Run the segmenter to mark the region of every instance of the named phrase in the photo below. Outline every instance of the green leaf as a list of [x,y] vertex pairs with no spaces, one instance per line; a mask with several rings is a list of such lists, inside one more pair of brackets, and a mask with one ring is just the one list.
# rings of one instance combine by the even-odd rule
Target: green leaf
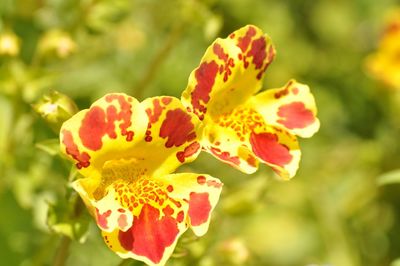
[[382,174],[377,179],[378,185],[383,186],[381,185],[386,185],[391,184],[400,183],[400,169],[398,169]]
[[88,234],[89,224],[91,220],[89,214],[85,211],[85,207],[80,199],[75,195],[69,200],[65,200],[60,199],[56,204],[50,204],[48,213],[47,222],[48,225],[53,232],[64,235],[68,237],[81,243],[85,242]]
[[60,146],[59,141],[58,139],[49,139],[36,143],[35,145],[36,147],[44,151],[53,156],[58,154],[60,150]]

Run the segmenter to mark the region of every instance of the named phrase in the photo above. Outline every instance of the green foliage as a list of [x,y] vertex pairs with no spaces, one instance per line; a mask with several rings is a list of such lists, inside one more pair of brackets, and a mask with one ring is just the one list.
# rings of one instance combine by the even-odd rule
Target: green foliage
[[[17,55],[0,54],[0,209],[3,217],[0,221],[0,256],[2,265],[52,265],[57,259],[60,234],[71,238],[66,265],[118,265],[122,259],[107,249],[91,217],[68,185],[77,175],[70,171],[71,164],[58,156],[57,127],[74,112],[63,113],[57,120],[55,131],[31,107],[53,89],[72,98],[80,109],[87,108],[91,102],[109,92],[125,92],[142,100],[146,97],[158,95],[179,96],[186,85],[189,74],[197,65],[207,46],[218,36],[223,36],[246,24],[255,24],[270,35],[277,50],[277,57],[266,73],[265,89],[283,86],[291,77],[310,86],[316,98],[322,127],[314,138],[301,141],[303,155],[298,175],[289,182],[275,181],[273,172],[264,167],[252,176],[244,175],[203,153],[195,163],[184,165],[185,171],[208,173],[225,181],[224,191],[210,227],[210,232],[197,240],[188,231],[179,242],[175,255],[167,264],[176,266],[191,265],[209,266],[218,265],[326,265],[355,266],[398,265],[400,241],[399,193],[400,133],[400,93],[390,90],[365,75],[363,59],[376,46],[386,11],[399,4],[394,0],[321,1],[300,0],[288,1],[272,0],[262,1],[222,0],[188,1],[98,0],[1,0],[0,5],[0,34],[13,31],[19,38]],[[142,265],[128,260],[124,265]]]

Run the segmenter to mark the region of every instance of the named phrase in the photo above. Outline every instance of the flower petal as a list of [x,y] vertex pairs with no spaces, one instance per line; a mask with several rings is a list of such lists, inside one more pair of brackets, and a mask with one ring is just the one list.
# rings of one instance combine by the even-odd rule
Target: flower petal
[[230,34],[228,38],[223,39],[219,38],[208,48],[199,65],[190,75],[188,85],[182,96],[182,102],[203,120],[206,113],[212,114],[218,114],[230,111],[235,107],[247,99],[261,88],[263,74],[273,59],[275,54],[275,50],[268,36],[263,34],[261,30],[254,26],[248,25]]
[[286,180],[292,178],[296,173],[298,168],[301,155],[298,142],[296,137],[288,132],[280,128],[269,126],[262,131],[256,132],[252,132],[249,140],[252,150],[260,161],[270,166],[282,179]]
[[270,89],[258,94],[251,98],[248,104],[258,111],[270,125],[273,125],[284,128],[291,133],[303,137],[311,137],[314,133],[318,131],[320,124],[318,119],[316,118],[317,110],[314,98],[308,86],[297,82],[294,80],[290,80],[283,88],[275,89]]
[[186,220],[193,231],[198,236],[203,236],[207,231],[209,226],[211,214],[219,199],[223,184],[216,178],[206,175],[202,175],[190,173],[182,173],[180,174],[170,174],[159,178],[163,183],[168,184],[168,195],[176,200],[186,202],[188,206],[187,214],[182,212],[181,217]]
[[72,160],[76,162],[76,166],[84,176],[89,176],[99,179],[101,175],[102,168],[105,162],[111,159],[118,159],[128,155],[134,146],[143,139],[148,121],[148,119],[144,110],[136,99],[125,94],[119,93],[108,94],[93,103],[90,108],[79,112],[63,124],[60,133],[60,140],[61,150]]
[[252,173],[257,170],[259,160],[271,166],[284,180],[293,177],[298,167],[300,156],[300,151],[296,137],[289,132],[282,128],[267,125],[263,117],[248,104],[236,108],[231,112],[220,116],[214,120],[209,119],[204,130],[202,145],[205,150],[210,153],[218,159],[228,164],[245,173]]
[[76,166],[84,176],[95,178],[100,184],[105,164],[110,161],[131,160],[130,164],[136,164],[136,171],[146,170],[148,176],[154,173],[157,175],[170,173],[182,164],[194,160],[201,150],[198,138],[201,134],[201,123],[195,115],[187,112],[179,99],[172,97],[159,97],[149,98],[141,103],[129,96],[122,94],[109,94],[94,103],[91,108],[80,112],[63,124],[61,131],[61,148],[64,153],[77,162]]
[[208,229],[211,213],[217,203],[223,184],[217,179],[207,175],[189,174],[183,173],[181,174],[173,174],[151,179],[145,178],[140,178],[132,182],[125,180],[119,180],[105,188],[104,196],[99,199],[91,197],[87,192],[88,184],[84,182],[90,178],[79,179],[73,183],[73,187],[77,190],[91,210],[107,244],[111,249],[123,258],[132,258],[140,260],[150,265],[163,265],[172,253],[180,235],[190,226],[196,235],[200,236],[205,234]]
[[172,198],[169,194],[171,189],[169,184],[163,181],[141,177],[136,180],[126,180],[120,179],[105,188],[105,192],[101,198],[93,198],[86,192],[87,186],[84,180],[90,180],[90,178],[79,179],[73,183],[73,187],[77,190],[91,210],[102,233],[106,244],[115,252],[123,258],[132,258],[143,261],[150,265],[163,265],[172,253],[179,237],[187,228],[187,224],[185,222],[188,209],[188,204],[184,200]]
[[258,168],[259,161],[249,147],[249,132],[244,133],[246,135],[242,135],[243,128],[247,128],[247,126],[240,123],[236,120],[232,119],[226,119],[224,124],[218,124],[210,121],[205,128],[204,133],[204,138],[202,142],[202,145],[204,149],[218,159],[245,173],[250,174],[255,172]]
[[197,157],[201,150],[199,140],[202,130],[202,125],[197,117],[191,113],[188,113],[178,98],[170,97],[163,97],[155,97],[144,100],[141,104],[146,111],[149,118],[149,122],[147,126],[146,135],[143,142],[137,147],[143,157],[149,158],[148,162],[157,165],[157,169],[155,169],[154,175],[162,175],[170,173],[176,169],[181,164],[193,161]]

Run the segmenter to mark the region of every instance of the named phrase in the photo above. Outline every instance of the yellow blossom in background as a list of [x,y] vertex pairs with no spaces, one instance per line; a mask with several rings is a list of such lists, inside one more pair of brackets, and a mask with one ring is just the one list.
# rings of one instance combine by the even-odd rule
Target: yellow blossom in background
[[41,38],[39,42],[39,52],[42,54],[54,54],[58,57],[63,59],[69,56],[75,52],[77,48],[76,42],[72,38],[69,33],[58,29],[54,29],[45,33]]
[[196,116],[186,112],[185,108],[177,98],[169,97],[159,97],[149,98],[140,103],[136,99],[125,94],[107,94],[96,102],[88,109],[79,112],[63,124],[60,134],[61,150],[71,159],[84,177],[75,181],[72,186],[80,195],[95,219],[109,248],[124,258],[132,258],[143,261],[149,265],[163,265],[171,255],[179,237],[189,226],[197,236],[204,235],[208,229],[211,213],[217,203],[223,184],[217,179],[210,176],[188,173],[170,174],[181,165],[194,160],[201,150],[199,139],[203,127]]
[[14,33],[10,32],[5,32],[0,34],[0,55],[2,55],[15,56],[19,54],[20,50],[20,41],[18,37]]
[[379,42],[377,51],[367,57],[366,64],[368,72],[377,79],[380,80],[389,86],[396,89],[400,89],[400,8],[398,8],[389,13],[383,33]]
[[319,128],[319,121],[316,117],[317,112],[314,98],[310,91],[308,86],[291,80],[282,88],[272,89],[256,94],[261,89],[264,73],[275,56],[275,50],[269,37],[256,27],[248,25],[232,33],[225,39],[218,38],[207,50],[201,61],[200,65],[190,74],[188,86],[182,95],[182,101],[187,108],[198,116],[205,126],[202,144],[204,149],[218,159],[246,173],[252,173],[257,170],[259,161],[268,165],[284,179],[288,179],[294,176],[298,168],[301,153],[296,135],[303,137],[311,137]]

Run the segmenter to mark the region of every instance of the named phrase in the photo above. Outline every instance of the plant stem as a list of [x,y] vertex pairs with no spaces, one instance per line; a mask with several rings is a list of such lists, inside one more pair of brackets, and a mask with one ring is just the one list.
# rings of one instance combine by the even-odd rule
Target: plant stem
[[58,248],[54,259],[53,266],[64,266],[66,261],[68,257],[69,249],[71,243],[71,239],[63,235],[60,241],[60,244]]
[[176,24],[169,34],[168,38],[164,44],[154,57],[150,63],[148,67],[144,73],[143,78],[139,80],[135,87],[133,89],[134,95],[135,93],[136,98],[140,99],[143,97],[142,93],[144,92],[144,88],[150,84],[162,63],[168,56],[173,47],[180,37],[184,29],[185,23]]

